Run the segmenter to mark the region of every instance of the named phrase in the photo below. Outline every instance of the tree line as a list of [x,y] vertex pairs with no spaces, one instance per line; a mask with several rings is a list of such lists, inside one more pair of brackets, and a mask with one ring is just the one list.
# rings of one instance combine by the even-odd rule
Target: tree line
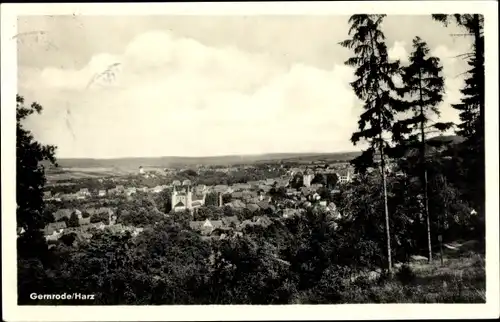
[[[419,211],[425,217],[428,246],[427,258],[432,261],[432,245],[431,216],[438,216],[429,212],[429,204],[428,159],[437,155],[429,155],[428,137],[430,133],[442,132],[454,126],[451,122],[431,122],[432,116],[439,116],[439,104],[443,101],[444,81],[440,58],[431,56],[427,43],[417,35],[413,40],[413,48],[407,66],[397,60],[391,61],[389,57],[382,26],[386,15],[352,15],[350,21],[349,38],[339,44],[353,51],[354,55],[344,63],[349,66],[354,67],[356,79],[350,84],[356,96],[363,102],[364,111],[359,118],[359,130],[352,135],[351,141],[356,144],[362,140],[368,142],[369,146],[360,156],[352,161],[358,173],[365,173],[369,167],[379,168],[386,235],[386,269],[392,270],[391,221],[395,216],[389,212],[386,164],[388,159],[396,159],[400,164],[412,158],[419,165],[406,175],[418,176],[420,188],[417,195],[419,199]],[[446,24],[452,19],[468,33],[473,36],[473,43],[471,52],[464,55],[470,66],[462,93],[462,102],[452,106],[461,112],[458,134],[465,138],[465,142],[454,149],[462,163],[456,166],[464,169],[467,173],[459,179],[472,184],[473,197],[468,191],[462,191],[463,196],[469,195],[468,201],[479,210],[480,216],[484,216],[484,124],[481,120],[484,116],[484,42],[482,34],[483,24],[481,15],[433,15],[433,18]],[[475,178],[469,177],[473,173]]]

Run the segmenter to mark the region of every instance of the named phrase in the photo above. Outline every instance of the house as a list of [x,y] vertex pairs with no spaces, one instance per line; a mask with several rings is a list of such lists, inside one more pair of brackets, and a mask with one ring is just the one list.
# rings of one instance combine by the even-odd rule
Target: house
[[341,171],[337,172],[338,180],[339,183],[344,184],[350,182],[352,178],[351,175],[351,171],[348,169],[342,169]]
[[247,190],[252,188],[253,187],[249,184],[245,183],[237,183],[239,184],[234,184],[232,187],[234,190],[235,191]]
[[289,218],[298,214],[299,213],[297,209],[287,208],[286,207],[283,211],[283,217],[285,218]]
[[98,193],[98,197],[102,197],[106,196],[106,190],[99,190]]
[[217,220],[211,221],[208,219],[204,220],[206,221],[191,221],[190,224],[190,228],[193,230],[200,232],[205,235],[207,235],[211,234],[214,229],[220,228],[224,225],[223,224],[221,220]]
[[267,212],[274,213],[276,212],[276,208],[275,206],[270,204],[270,203],[266,201],[262,201],[257,204],[262,210],[263,210]]
[[155,187],[150,189],[149,191],[155,193],[159,193],[163,191],[164,190],[163,186],[157,186]]
[[306,201],[301,205],[305,208],[310,208],[312,205],[312,203],[308,201]]
[[261,190],[266,193],[270,192],[270,191],[272,188],[272,186],[270,185],[259,185],[258,189]]
[[61,194],[61,199],[64,200],[65,200],[69,201],[78,199],[78,195],[76,194],[63,194],[62,196]]
[[270,217],[264,216],[254,216],[252,219],[255,223],[266,227],[272,224],[272,221],[268,218]]
[[195,191],[196,193],[200,193],[201,194],[206,192],[207,190],[207,186],[202,184],[203,185],[200,185],[196,186]]
[[18,227],[17,230],[17,234],[18,236],[22,235],[25,231],[26,230],[22,227]]
[[229,203],[225,204],[225,206],[228,206],[232,208],[245,208],[245,202],[244,204],[241,200],[235,199],[237,200],[234,200]]
[[311,194],[312,193],[314,192],[308,187],[302,187],[301,186],[300,191],[303,196],[307,196]]
[[230,186],[224,185],[217,185],[213,187],[214,192],[221,193],[232,193],[233,190],[228,187]]
[[109,190],[108,193],[111,194],[118,195],[122,194],[125,190],[124,186],[122,185],[118,185],[116,186],[115,187],[115,188]]
[[141,192],[146,193],[148,192],[148,188],[146,187],[142,187],[138,188],[135,190]]
[[276,181],[276,183],[277,187],[281,187],[285,188],[289,186],[289,182],[288,180],[280,179]]
[[128,196],[132,196],[130,195],[136,194],[137,190],[135,187],[130,187],[126,189],[125,194]]
[[106,228],[106,226],[103,222],[99,222],[97,223],[92,223],[89,225],[93,228],[97,229],[102,230]]
[[53,222],[55,223],[50,223],[44,227],[44,234],[47,235],[51,235],[55,232],[59,233],[67,227],[65,222]]
[[135,227],[132,231],[132,236],[135,237],[139,235],[139,234],[143,232],[144,228],[140,227]]
[[277,182],[273,179],[265,179],[267,180],[263,183],[268,186],[272,186]]
[[77,193],[77,198],[80,199],[85,199],[87,197],[91,196],[91,194],[88,188],[81,188]]
[[90,223],[90,217],[85,218],[81,217],[83,218],[79,218],[78,221],[80,226],[82,226],[89,225]]
[[323,187],[323,184],[315,183],[316,184],[311,184],[311,189],[316,190],[317,190]]
[[241,192],[233,192],[231,195],[232,198],[235,199],[241,199],[243,197],[243,193]]
[[223,217],[222,220],[223,226],[227,227],[234,226],[238,226],[240,222],[237,216],[226,216],[228,217]]
[[52,192],[50,191],[44,191],[43,199],[46,200],[48,200],[52,198]]
[[260,210],[260,207],[256,204],[247,204],[246,208],[252,212],[254,212]]
[[263,195],[262,197],[258,196],[260,197],[254,197],[243,200],[247,203],[251,203],[256,204],[264,199]]
[[58,222],[63,218],[65,217],[69,219],[72,213],[72,210],[68,209],[59,209],[53,214],[56,222]]
[[306,169],[305,173],[303,175],[303,185],[306,187],[310,187],[311,185],[311,181],[312,181],[314,177],[314,173],[313,170],[309,169]]

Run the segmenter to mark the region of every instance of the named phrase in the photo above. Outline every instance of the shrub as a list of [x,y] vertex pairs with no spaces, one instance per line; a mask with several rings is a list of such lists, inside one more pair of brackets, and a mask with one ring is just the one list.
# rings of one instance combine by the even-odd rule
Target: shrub
[[403,284],[406,285],[414,282],[416,278],[416,275],[408,264],[403,264],[396,274],[397,279]]

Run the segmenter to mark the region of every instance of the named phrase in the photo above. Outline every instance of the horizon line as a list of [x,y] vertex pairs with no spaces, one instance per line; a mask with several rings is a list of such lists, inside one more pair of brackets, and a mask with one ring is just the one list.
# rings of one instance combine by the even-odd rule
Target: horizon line
[[105,160],[128,159],[149,159],[172,158],[205,158],[228,157],[254,157],[258,156],[281,155],[287,154],[298,155],[314,155],[331,154],[354,153],[362,152],[363,151],[349,150],[344,151],[328,152],[329,151],[313,152],[281,152],[259,153],[237,154],[239,153],[231,154],[208,155],[192,156],[174,155],[152,156],[131,156],[109,157],[56,157],[56,160],[70,160],[74,159],[95,160]]

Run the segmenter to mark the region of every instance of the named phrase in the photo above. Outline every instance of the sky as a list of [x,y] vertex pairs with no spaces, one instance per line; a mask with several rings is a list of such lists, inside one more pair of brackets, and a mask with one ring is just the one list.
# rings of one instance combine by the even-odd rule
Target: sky
[[[363,105],[354,95],[348,83],[354,79],[353,70],[343,64],[352,53],[337,43],[348,38],[348,16],[69,16],[24,16],[18,18],[18,92],[29,102],[36,101],[43,106],[43,114],[30,117],[25,124],[42,143],[56,145],[58,158],[100,158],[178,156],[201,156],[290,152],[338,152],[359,150],[364,146],[354,146],[350,141],[351,134],[357,130],[357,121]],[[458,121],[458,115],[449,105],[459,101],[465,63],[455,56],[467,51],[469,40],[450,36],[461,31],[454,26],[444,27],[427,16],[388,16],[382,26],[391,58],[405,61],[411,51],[412,38],[419,36],[428,43],[432,54],[441,59],[445,78],[446,94],[440,108],[442,121]],[[105,74],[115,75],[106,81]]]

